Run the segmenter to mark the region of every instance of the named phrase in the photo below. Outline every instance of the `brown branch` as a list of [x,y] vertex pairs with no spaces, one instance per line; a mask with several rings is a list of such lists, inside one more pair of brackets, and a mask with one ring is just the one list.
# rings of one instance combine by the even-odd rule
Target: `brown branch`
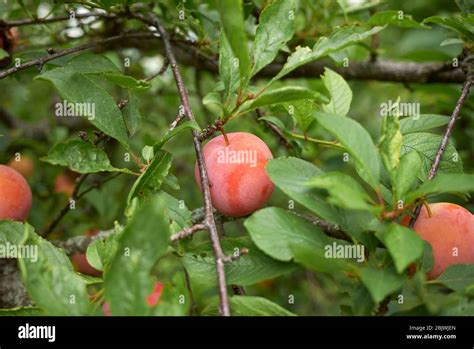
[[165,73],[169,66],[169,61],[166,57],[160,70],[156,73],[145,79],[146,81],[150,81],[157,77],[162,75]]
[[[286,137],[280,128],[272,123],[265,120],[258,120],[263,122],[267,128],[271,130],[278,138],[279,139],[281,144],[292,154],[294,149],[293,146]],[[257,107],[256,111],[257,119],[259,119],[265,115],[263,111]]]
[[[441,160],[448,145],[449,139],[450,136],[457,120],[462,107],[469,93],[471,86],[473,82],[471,74],[468,74],[467,78],[463,84],[461,94],[456,104],[438,149],[429,172],[428,175],[428,180],[432,180],[436,176]],[[414,211],[414,214],[410,221],[409,226],[411,228],[413,228],[422,208],[422,204],[418,204]]]
[[[466,79],[466,75],[462,68],[453,68],[450,62],[416,63],[418,62],[400,62],[384,59],[379,57],[374,62],[369,60],[365,61],[351,61],[348,67],[342,67],[335,64],[329,60],[314,61],[300,67],[284,77],[282,79],[297,78],[317,78],[324,73],[325,66],[331,69],[342,75],[347,80],[370,80],[385,81],[405,83],[463,83]],[[179,63],[196,68],[202,71],[207,71],[218,75],[218,57],[212,58],[202,54],[196,48],[181,42],[173,42],[174,47]],[[257,79],[262,78],[266,79],[271,78],[278,74],[283,67],[284,57],[278,59],[261,70],[256,76]]]
[[51,223],[40,235],[46,237],[55,229],[60,222],[67,214],[70,210],[70,206],[72,201],[76,201],[79,190],[82,185],[89,175],[90,174],[83,174],[76,179],[76,183],[72,194],[68,201],[54,219]]
[[67,255],[72,255],[78,253],[85,253],[88,247],[93,241],[106,238],[110,236],[116,232],[113,228],[109,230],[101,231],[93,236],[79,235],[81,236],[75,236],[66,240],[51,240],[50,242],[57,247],[63,249]]
[[223,126],[225,125],[226,121],[222,119],[216,119],[213,124],[209,125],[198,134],[198,139],[201,143],[202,142],[210,138],[212,135],[218,131],[221,131]]
[[[198,138],[199,132],[193,129],[192,133],[194,146],[200,175],[201,185],[203,193],[205,212],[205,218],[204,223],[208,231],[216,261],[217,279],[219,295],[219,311],[221,316],[230,316],[230,310],[227,291],[224,266],[225,260],[215,222],[214,217],[209,185],[209,181],[200,142]],[[160,34],[165,49],[166,57],[168,58],[174,76],[181,102],[185,113],[189,120],[194,121],[195,119],[190,104],[189,99],[170,41],[169,34],[162,25],[159,19],[153,13],[149,13],[149,18],[140,14],[134,14],[134,17],[151,26],[155,27]]]
[[136,38],[153,37],[153,34],[149,33],[132,33],[126,34],[126,33],[104,39],[90,42],[73,47],[58,51],[48,55],[43,56],[37,59],[29,61],[18,66],[15,66],[0,72],[0,79],[4,79],[6,77],[10,75],[34,66],[43,67],[45,63],[64,56],[76,53],[94,48],[99,46],[106,45],[113,42],[131,38]]
[[86,13],[79,14],[75,13],[73,18],[69,15],[58,16],[54,17],[46,18],[29,18],[25,19],[13,20],[8,21],[0,20],[0,29],[32,25],[39,25],[70,20],[71,19],[80,19],[92,17],[109,18],[117,18],[117,15],[104,12],[94,11]]
[[200,224],[196,224],[190,227],[185,228],[179,232],[172,235],[170,239],[173,242],[183,239],[190,236],[199,231],[206,230],[207,228],[205,224],[201,223]]
[[339,226],[328,222],[316,217],[304,214],[299,213],[292,210],[287,211],[296,215],[321,228],[324,233],[330,237],[347,241],[352,242],[351,237],[346,234]]

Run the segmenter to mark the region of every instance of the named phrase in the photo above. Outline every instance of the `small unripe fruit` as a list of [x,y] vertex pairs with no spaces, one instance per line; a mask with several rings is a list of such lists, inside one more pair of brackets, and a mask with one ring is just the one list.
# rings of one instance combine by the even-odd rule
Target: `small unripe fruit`
[[92,276],[99,277],[102,275],[102,271],[98,270],[91,266],[87,260],[86,255],[83,253],[76,253],[70,257],[75,270],[80,273],[83,274]]
[[9,219],[19,221],[24,221],[27,219],[32,203],[32,194],[29,185],[23,176],[12,168],[4,165],[0,165],[0,220],[4,220]]
[[458,205],[450,203],[435,203],[429,205],[431,216],[429,216],[427,209],[423,207],[413,229],[419,234],[422,239],[426,241],[431,245],[433,253],[434,263],[432,270],[428,274],[428,278],[433,279],[442,274],[449,266],[457,264],[474,264],[474,218],[470,212],[464,208]]
[[[268,160],[273,158],[271,151],[263,141],[255,135],[243,132],[227,133],[228,145],[223,135],[214,138],[203,147],[203,153],[209,178],[212,203],[215,208],[225,215],[237,217],[245,216],[263,207],[272,194],[274,186],[266,174],[265,167]],[[201,188],[199,169],[196,162],[195,169],[195,180]]]
[[[98,277],[102,276],[102,271],[99,270],[90,265],[90,264],[87,260],[86,254],[82,253],[75,253],[70,258],[75,270],[83,274]],[[94,229],[90,229],[83,235],[91,237],[97,234],[99,231]]]

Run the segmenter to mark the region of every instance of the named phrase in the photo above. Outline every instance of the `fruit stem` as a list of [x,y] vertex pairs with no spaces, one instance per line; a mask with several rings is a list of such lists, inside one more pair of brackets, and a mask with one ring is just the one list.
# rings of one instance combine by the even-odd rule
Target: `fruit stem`
[[222,134],[224,138],[226,145],[226,146],[230,146],[228,145],[230,144],[226,133],[223,127],[219,127],[219,130]]

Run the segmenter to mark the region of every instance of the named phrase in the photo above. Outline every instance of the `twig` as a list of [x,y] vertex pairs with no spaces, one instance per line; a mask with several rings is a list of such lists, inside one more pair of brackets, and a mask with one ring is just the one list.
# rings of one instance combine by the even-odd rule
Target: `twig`
[[[225,257],[221,245],[214,218],[213,210],[209,185],[209,181],[200,142],[198,138],[199,132],[193,129],[192,133],[199,171],[204,201],[205,213],[205,218],[204,223],[209,233],[216,261],[217,278],[219,297],[219,313],[223,316],[230,316],[230,310],[227,291],[224,265],[225,261]],[[189,120],[194,121],[195,119],[190,104],[187,92],[170,42],[169,35],[155,14],[150,13],[148,17],[138,14],[133,14],[134,17],[151,26],[155,27],[160,34],[164,45],[166,55],[169,61],[175,80],[182,105],[185,113]]]
[[206,230],[207,228],[205,224],[201,223],[200,224],[196,224],[190,227],[187,227],[177,233],[172,235],[170,239],[173,242],[183,239],[190,236],[199,231]]
[[256,111],[257,119],[258,121],[262,121],[268,129],[269,128],[279,139],[281,144],[292,154],[294,149],[293,146],[286,137],[281,130],[281,129],[272,123],[265,120],[258,120],[259,119],[265,115],[264,113],[261,109],[257,108]]
[[79,195],[78,193],[76,200],[80,199],[81,198],[91,191],[95,189],[97,189],[111,180],[121,175],[122,173],[123,172],[118,172],[116,173],[115,173],[101,181],[98,181],[82,191]]
[[73,193],[66,204],[57,215],[56,217],[48,227],[44,230],[42,234],[40,234],[41,236],[46,237],[53,231],[70,210],[70,206],[72,201],[76,201],[78,193],[80,189],[80,188],[89,175],[90,174],[82,174],[81,176],[76,179],[76,182]]
[[90,49],[99,46],[108,44],[115,41],[131,38],[153,37],[152,33],[132,33],[128,34],[123,34],[111,37],[101,40],[94,41],[69,48],[46,55],[34,60],[29,61],[20,65],[12,67],[4,71],[0,72],[0,79],[3,79],[8,76],[15,73],[26,69],[34,66],[38,66],[42,68],[44,64],[55,59],[68,55],[76,53]]
[[105,12],[94,11],[86,13],[78,14],[74,14],[73,18],[69,15],[58,16],[54,17],[46,18],[31,18],[15,20],[7,21],[0,20],[0,28],[8,28],[32,25],[46,24],[51,23],[70,20],[71,19],[81,19],[90,17],[113,18],[117,18],[117,15]]
[[[463,85],[461,94],[452,113],[451,118],[447,126],[444,134],[434,159],[430,170],[428,174],[428,180],[432,180],[436,175],[439,168],[440,163],[449,141],[449,139],[462,107],[469,93],[471,86],[473,82],[472,77],[469,73],[467,78]],[[409,226],[411,228],[413,228],[422,208],[421,203],[414,209],[414,214],[410,221]]]
[[183,114],[178,114],[177,116],[170,126],[168,133],[174,130],[178,125],[185,117],[185,115]]
[[201,143],[209,138],[216,132],[222,130],[222,127],[225,125],[226,121],[222,119],[216,119],[213,124],[209,125],[198,134],[198,139]]
[[191,283],[189,274],[185,268],[183,266],[183,270],[185,275],[185,285],[189,293],[190,300],[189,315],[189,316],[193,316],[194,312],[196,308],[196,304],[193,293]]
[[51,240],[51,243],[57,247],[62,248],[68,255],[72,255],[78,253],[85,253],[88,247],[93,241],[106,238],[110,236],[115,233],[115,229],[109,229],[111,230],[101,231],[93,236],[88,236],[84,235],[78,236],[73,237],[66,240]]
[[145,79],[146,81],[150,81],[159,76],[164,74],[167,69],[169,66],[169,61],[166,57],[163,63],[163,65],[159,71],[151,76]]
[[304,214],[299,213],[292,210],[287,211],[291,213],[306,220],[311,223],[321,228],[325,234],[331,237],[338,239],[344,240],[352,243],[351,237],[346,234],[339,226],[328,222],[316,217]]

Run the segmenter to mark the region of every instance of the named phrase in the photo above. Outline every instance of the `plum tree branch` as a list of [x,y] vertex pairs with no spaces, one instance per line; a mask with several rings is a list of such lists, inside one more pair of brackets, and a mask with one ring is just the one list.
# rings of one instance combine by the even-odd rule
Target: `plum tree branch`
[[200,223],[194,225],[190,227],[185,228],[179,232],[172,235],[170,239],[173,242],[183,239],[190,236],[199,231],[207,229],[206,225],[202,223]]
[[[198,138],[199,132],[193,129],[192,133],[194,146],[199,170],[205,210],[205,215],[204,224],[208,230],[216,262],[217,280],[219,295],[219,313],[223,316],[230,316],[230,310],[228,298],[224,265],[226,259],[222,250],[214,216],[209,184],[209,180],[200,142]],[[150,12],[147,16],[136,13],[133,16],[149,26],[156,28],[160,34],[164,47],[165,53],[173,73],[184,112],[189,120],[194,121],[195,119],[190,104],[188,95],[170,42],[170,38],[168,33],[161,23],[157,16]]]
[[88,247],[93,241],[106,238],[110,236],[116,232],[113,228],[109,230],[100,231],[100,232],[93,236],[88,236],[82,235],[73,237],[66,240],[52,240],[51,243],[56,246],[64,250],[68,255],[72,255],[78,253],[85,253]]
[[[462,107],[468,95],[473,82],[473,77],[471,73],[468,73],[467,77],[463,84],[460,97],[459,98],[452,113],[450,120],[447,126],[434,159],[432,165],[428,174],[428,180],[432,180],[436,175],[443,156],[448,145],[449,139],[454,127],[457,120]],[[408,226],[412,229],[421,211],[422,204],[418,204],[415,209],[413,217],[412,217]]]
[[278,138],[279,139],[281,144],[287,149],[289,153],[293,153],[293,146],[289,141],[280,128],[272,123],[265,120],[258,120],[261,118],[266,114],[259,108],[258,108],[254,111],[256,111],[257,119],[258,121],[262,121],[266,127],[272,131]]
[[68,15],[58,16],[46,18],[30,18],[14,20],[7,21],[3,20],[0,20],[0,29],[32,25],[46,24],[65,21],[73,19],[80,19],[92,17],[109,18],[115,18],[118,16],[115,14],[102,11],[92,11],[85,13],[75,13],[72,15]]
[[10,75],[29,68],[35,66],[42,68],[44,64],[55,59],[68,55],[80,52],[94,48],[100,46],[109,44],[113,42],[132,38],[136,38],[153,37],[153,33],[126,33],[114,36],[104,39],[90,42],[73,47],[69,48],[46,55],[40,57],[36,59],[17,65],[5,70],[0,72],[0,80],[5,78]]

